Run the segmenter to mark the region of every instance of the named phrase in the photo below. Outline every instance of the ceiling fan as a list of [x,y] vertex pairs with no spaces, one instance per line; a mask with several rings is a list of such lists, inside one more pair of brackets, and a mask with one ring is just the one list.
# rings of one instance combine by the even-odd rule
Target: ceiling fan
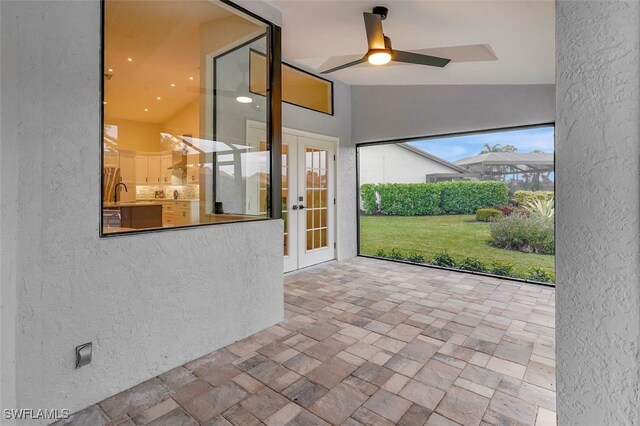
[[382,21],[386,19],[388,12],[386,7],[378,6],[373,8],[372,13],[366,12],[363,13],[368,43],[368,51],[362,58],[329,69],[321,72],[323,74],[327,74],[363,63],[368,62],[373,65],[383,65],[393,61],[397,62],[438,67],[445,67],[451,60],[451,59],[410,52],[393,49],[390,38],[384,35],[382,25]]

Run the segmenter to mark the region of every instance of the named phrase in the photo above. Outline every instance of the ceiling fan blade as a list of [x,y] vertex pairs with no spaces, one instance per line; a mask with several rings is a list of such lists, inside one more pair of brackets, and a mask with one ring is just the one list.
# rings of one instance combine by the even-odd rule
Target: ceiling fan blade
[[451,59],[451,63],[460,62],[472,62],[497,61],[498,59],[490,44],[476,44],[474,45],[462,45],[414,50],[412,52],[420,54],[447,58]]
[[363,14],[364,18],[369,50],[370,49],[384,49],[385,47],[384,36],[382,24],[382,20],[380,15],[372,13],[364,12]]
[[357,60],[343,64],[327,70],[321,72],[321,74],[326,74],[330,73],[350,67],[366,62],[367,60],[366,56]]
[[439,67],[443,67],[447,65],[450,61],[450,59],[443,58],[432,56],[419,54],[411,52],[401,51],[397,50],[393,50],[392,59],[394,61],[422,65]]

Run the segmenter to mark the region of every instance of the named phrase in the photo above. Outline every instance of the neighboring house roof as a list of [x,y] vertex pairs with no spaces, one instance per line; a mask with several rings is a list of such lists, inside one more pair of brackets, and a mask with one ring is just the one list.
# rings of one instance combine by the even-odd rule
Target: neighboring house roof
[[491,152],[489,153],[481,154],[465,158],[455,161],[455,165],[466,167],[477,165],[493,165],[516,166],[518,165],[554,167],[554,153],[536,153],[532,152],[528,153],[508,152]]
[[466,173],[467,171],[466,169],[460,166],[443,159],[434,155],[428,153],[414,146],[403,143],[399,143],[398,146],[419,155],[432,161],[436,162],[457,172]]

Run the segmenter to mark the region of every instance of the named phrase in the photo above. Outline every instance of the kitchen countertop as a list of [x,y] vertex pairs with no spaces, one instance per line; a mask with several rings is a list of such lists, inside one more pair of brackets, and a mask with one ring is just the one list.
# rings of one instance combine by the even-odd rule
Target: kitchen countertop
[[137,201],[141,201],[146,202],[150,201],[153,202],[161,202],[159,203],[168,202],[197,202],[201,200],[197,199],[183,199],[163,198],[138,198]]
[[118,203],[110,202],[103,202],[103,207],[106,208],[134,207],[157,206],[161,206],[163,202],[155,201],[137,201],[133,202],[116,202]]

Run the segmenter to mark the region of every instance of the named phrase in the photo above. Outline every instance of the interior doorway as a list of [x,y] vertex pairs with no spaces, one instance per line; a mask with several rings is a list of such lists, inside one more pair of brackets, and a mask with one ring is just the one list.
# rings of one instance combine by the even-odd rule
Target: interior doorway
[[[282,157],[282,216],[284,223],[283,251],[284,259],[284,273],[334,259],[336,255],[336,221],[335,217],[336,203],[335,187],[336,183],[336,154],[337,138],[298,130],[283,128]],[[264,123],[247,121],[247,145],[252,146],[264,143],[266,136]]]

